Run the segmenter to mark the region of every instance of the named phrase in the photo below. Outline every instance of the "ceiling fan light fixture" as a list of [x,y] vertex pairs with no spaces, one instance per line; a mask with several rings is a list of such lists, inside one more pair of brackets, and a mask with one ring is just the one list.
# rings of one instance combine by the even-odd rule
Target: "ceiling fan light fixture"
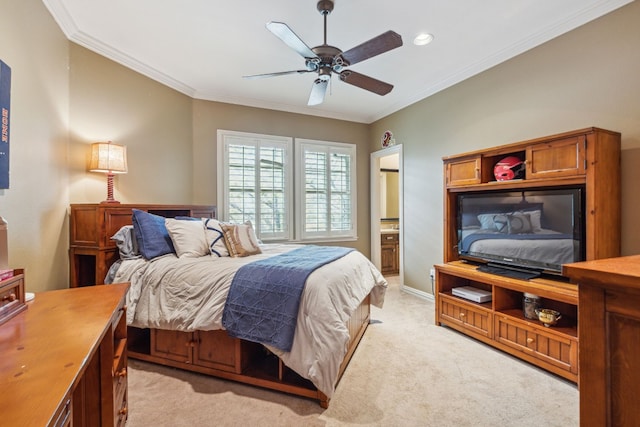
[[421,46],[427,45],[433,41],[434,37],[432,34],[426,33],[420,33],[415,37],[413,41],[414,45]]
[[323,80],[321,81],[326,81],[330,80],[331,76],[331,70],[332,69],[324,67],[326,68],[321,68],[318,73],[318,79]]
[[327,17],[334,8],[334,0],[319,0],[316,7],[324,19],[324,44],[311,48],[284,23],[273,21],[267,23],[266,28],[293,50],[305,59],[305,69],[243,76],[248,79],[314,72],[319,75],[314,82],[309,99],[308,105],[317,105],[323,102],[331,77],[332,73],[338,74],[341,81],[379,95],[385,95],[391,91],[394,86],[373,78],[344,68],[355,64],[402,46],[402,37],[397,33],[390,30],[344,52],[338,48],[327,44]]

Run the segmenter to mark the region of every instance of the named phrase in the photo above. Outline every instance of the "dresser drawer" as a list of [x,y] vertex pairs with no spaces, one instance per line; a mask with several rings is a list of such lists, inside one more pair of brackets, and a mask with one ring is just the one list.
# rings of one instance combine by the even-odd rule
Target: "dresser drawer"
[[393,244],[398,243],[399,239],[399,233],[382,233],[381,236],[381,244]]
[[563,334],[554,333],[553,329],[534,326],[529,322],[524,322],[505,315],[495,314],[495,340],[507,346],[525,353],[538,359],[569,372],[577,374],[578,370],[578,340]]
[[114,426],[116,427],[125,426],[127,418],[128,412],[128,407],[127,394],[125,393],[122,399],[117,402],[115,406],[114,421]]
[[[120,400],[122,395],[127,389],[127,382],[128,378],[127,363],[126,364],[127,359],[125,354],[116,354],[114,360],[113,380],[114,396],[116,396],[116,401]],[[120,342],[126,347],[126,339]]]
[[492,326],[492,318],[493,314],[487,309],[485,309],[478,305],[467,303],[455,297],[444,294],[440,294],[439,303],[438,307],[440,320],[455,329],[464,329],[464,332],[470,333],[491,339],[493,335]]

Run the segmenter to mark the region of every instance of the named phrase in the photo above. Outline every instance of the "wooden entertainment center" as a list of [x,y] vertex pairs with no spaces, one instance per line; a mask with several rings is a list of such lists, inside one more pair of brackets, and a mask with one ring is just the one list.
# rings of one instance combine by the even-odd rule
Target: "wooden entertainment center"
[[[620,133],[596,128],[588,128],[536,139],[450,156],[444,158],[444,263],[436,266],[436,324],[445,325],[572,381],[577,382],[579,377],[578,355],[578,286],[560,278],[544,276],[528,280],[515,279],[477,271],[477,265],[458,259],[457,200],[458,194],[505,190],[553,189],[580,187],[584,189],[585,257],[587,261],[620,256]],[[523,313],[523,299],[525,292],[541,297],[541,306],[559,311],[563,316],[557,325],[546,327],[539,321],[526,318]],[[525,162],[525,178],[497,182],[494,176],[494,165],[506,156],[516,156]],[[452,288],[470,286],[491,292],[492,301],[477,303],[452,295]]]

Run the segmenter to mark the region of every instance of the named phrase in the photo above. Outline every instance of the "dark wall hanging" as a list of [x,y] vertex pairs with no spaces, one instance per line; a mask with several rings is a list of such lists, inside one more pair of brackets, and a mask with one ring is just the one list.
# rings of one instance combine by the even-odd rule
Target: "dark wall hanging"
[[0,135],[0,189],[9,189],[9,147],[10,125],[10,99],[11,77],[11,71],[10,67],[0,60],[0,124],[1,128]]

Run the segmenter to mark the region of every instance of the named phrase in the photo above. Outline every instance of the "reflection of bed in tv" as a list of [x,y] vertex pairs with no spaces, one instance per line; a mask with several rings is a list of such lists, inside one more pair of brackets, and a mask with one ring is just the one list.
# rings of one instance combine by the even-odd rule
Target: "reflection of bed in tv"
[[574,262],[576,253],[578,249],[578,242],[570,235],[550,230],[542,229],[534,233],[513,234],[509,235],[484,229],[462,230],[461,254],[485,258],[490,254],[494,260],[506,259],[535,261],[550,265],[561,266],[562,264]]

